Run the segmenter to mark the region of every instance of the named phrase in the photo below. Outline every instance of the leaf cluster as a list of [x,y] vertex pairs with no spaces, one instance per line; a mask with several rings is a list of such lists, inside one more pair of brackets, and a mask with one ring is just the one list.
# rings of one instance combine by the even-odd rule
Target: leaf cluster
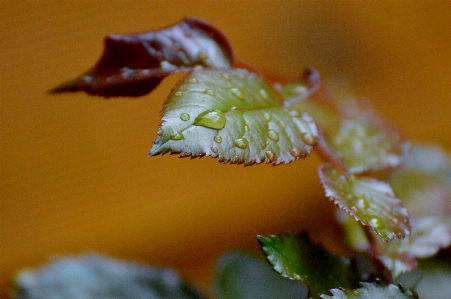
[[329,298],[416,298],[415,294],[390,284],[403,273],[413,271],[417,266],[417,259],[430,257],[451,244],[451,157],[436,147],[409,144],[373,110],[368,102],[358,100],[348,91],[339,86],[320,88],[319,74],[312,69],[307,69],[302,79],[288,84],[274,79],[235,58],[231,46],[221,32],[212,26],[198,19],[188,18],[172,26],[148,33],[106,37],[104,54],[93,68],[79,77],[53,89],[53,93],[81,91],[106,97],[117,96],[140,96],[151,92],[166,76],[182,72],[187,74],[172,90],[164,106],[158,135],[148,156],[170,153],[186,157],[210,156],[224,163],[251,165],[260,163],[287,164],[308,156],[314,151],[323,156],[324,164],[319,167],[318,174],[327,198],[338,207],[337,218],[342,225],[352,254],[364,251],[375,270],[366,278],[355,269],[353,261],[332,255],[319,245],[312,243],[305,234],[291,234],[280,236],[258,237],[264,252],[275,271],[288,278],[302,282],[308,287],[311,297]]

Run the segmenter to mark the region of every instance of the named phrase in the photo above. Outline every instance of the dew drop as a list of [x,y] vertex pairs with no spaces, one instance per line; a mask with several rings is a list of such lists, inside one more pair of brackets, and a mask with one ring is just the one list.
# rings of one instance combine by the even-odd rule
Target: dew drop
[[278,140],[279,142],[279,135],[276,131],[272,130],[269,130],[267,133],[268,138],[270,138],[272,140],[277,142]]
[[249,143],[248,144],[248,140],[244,137],[237,139],[235,142],[236,147],[243,149],[247,148]]
[[227,73],[223,73],[221,76],[224,78],[222,79],[229,80],[230,80],[230,78],[228,74]]
[[207,89],[202,92],[204,93],[211,96],[215,96],[215,92],[214,91],[210,89]]
[[223,112],[216,110],[210,110],[202,113],[197,117],[194,123],[194,125],[207,127],[208,128],[220,130],[221,129],[226,125],[226,118]]
[[268,95],[266,91],[264,89],[260,89],[259,92],[259,93],[263,99],[268,99]]
[[178,97],[182,96],[182,92],[180,91],[178,91],[173,94]]
[[194,84],[198,83],[198,80],[195,78],[190,78],[188,81],[189,84]]
[[190,119],[190,115],[187,113],[183,113],[180,115],[180,119],[184,121],[188,121]]
[[367,215],[369,222],[370,226],[371,226],[376,229],[381,229],[385,228],[385,226],[383,222],[378,216],[369,214]]
[[299,117],[299,113],[295,110],[291,110],[290,112],[289,110],[289,114],[293,117]]
[[184,139],[184,135],[182,133],[175,131],[173,131],[170,136],[170,139],[173,140],[180,140]]
[[214,141],[218,143],[221,143],[222,141],[222,137],[218,135],[217,134],[214,138]]
[[360,209],[365,210],[367,210],[368,209],[370,205],[368,201],[368,200],[363,197],[360,197],[357,201],[357,205]]
[[290,150],[290,154],[295,157],[298,158],[303,156],[303,155],[298,149],[294,148]]
[[245,132],[249,132],[250,131],[249,126],[245,125],[244,128]]
[[239,99],[244,99],[243,95],[242,95],[240,90],[237,88],[232,88],[231,87],[230,92],[234,95]]
[[268,113],[264,113],[264,117],[267,122],[271,121],[272,119],[271,115]]
[[309,133],[302,133],[301,136],[302,141],[306,144],[312,146],[314,145],[316,141],[313,135]]
[[214,153],[217,153],[218,152],[218,148],[214,147],[211,147],[211,151]]
[[265,155],[268,160],[273,161],[274,157],[274,153],[273,152],[268,150],[269,151],[265,151]]
[[286,123],[285,122],[281,120],[282,121],[279,121],[280,126],[285,129],[286,127]]
[[351,206],[350,209],[350,210],[355,213],[359,210],[354,206]]

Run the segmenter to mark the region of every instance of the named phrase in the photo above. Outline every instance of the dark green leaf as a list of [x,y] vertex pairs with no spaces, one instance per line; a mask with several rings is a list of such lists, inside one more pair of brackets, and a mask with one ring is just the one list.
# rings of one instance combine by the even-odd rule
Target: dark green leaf
[[282,278],[272,270],[270,266],[264,261],[247,254],[235,252],[226,254],[219,259],[217,266],[217,273],[215,285],[217,294],[219,299],[272,299],[276,298],[281,299],[299,299],[307,297],[307,290],[303,285],[296,282]]
[[310,296],[317,297],[321,294],[325,293],[330,289],[340,287],[351,288],[356,285],[357,281],[354,270],[349,260],[330,253],[321,246],[311,242],[305,234],[297,235],[292,233],[284,236],[271,236],[267,237],[261,236],[257,237],[268,260],[273,266],[275,271],[279,273],[283,276],[293,280],[297,280],[301,282],[309,288]]
[[232,49],[227,40],[222,33],[206,22],[193,18],[187,18],[172,26],[158,31],[139,34],[119,35],[106,36],[103,55],[94,67],[94,68],[75,79],[61,85],[51,91],[55,93],[74,91],[84,91],[90,94],[108,97],[113,96],[140,96],[150,92],[168,75],[176,72],[187,71],[197,67],[231,67],[234,59]]
[[115,260],[100,256],[84,256],[77,258],[64,258],[55,260],[43,268],[36,270],[26,270],[19,273],[15,280],[15,291],[13,299],[57,299],[66,298],[89,299],[107,299],[201,299],[201,295],[189,285],[182,281],[176,273],[168,269],[157,269],[130,263]]
[[194,71],[178,84],[171,94],[165,106],[161,126],[155,143],[150,152],[150,156],[168,153],[180,153],[181,157],[189,156],[196,157],[205,155],[218,158],[220,162],[241,163],[249,165],[263,162],[276,164],[293,162],[310,154],[316,142],[317,130],[313,121],[307,114],[283,107],[277,96],[268,85],[256,75],[245,70],[237,69],[202,69]]

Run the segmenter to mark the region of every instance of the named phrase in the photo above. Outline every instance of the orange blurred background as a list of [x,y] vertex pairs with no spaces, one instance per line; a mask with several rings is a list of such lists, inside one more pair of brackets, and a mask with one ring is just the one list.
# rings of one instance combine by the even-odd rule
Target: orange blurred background
[[139,99],[103,99],[79,93],[50,96],[45,91],[89,69],[101,55],[103,38],[106,34],[139,32],[164,27],[186,16],[199,17],[215,25],[230,39],[237,56],[250,64],[295,78],[307,66],[314,66],[324,78],[346,78],[358,95],[372,100],[377,111],[397,126],[409,140],[425,142],[430,141],[451,149],[451,1],[365,2],[304,1],[300,2],[142,1],[60,1],[23,2],[1,1],[0,6],[0,80],[1,133],[0,232],[0,296],[5,294],[11,276],[22,268],[42,265],[55,256],[95,251],[153,265],[174,267],[190,280],[208,289],[215,258],[222,252],[236,248],[257,248],[256,234],[275,234],[308,229],[314,239],[336,249],[340,234],[331,219],[332,208],[324,197],[315,172],[321,160],[316,155],[293,164],[275,167],[264,165],[249,167],[221,164],[210,158],[190,160],[170,156],[147,158],[147,153],[156,135],[161,107],[176,78],[169,78],[152,94]]

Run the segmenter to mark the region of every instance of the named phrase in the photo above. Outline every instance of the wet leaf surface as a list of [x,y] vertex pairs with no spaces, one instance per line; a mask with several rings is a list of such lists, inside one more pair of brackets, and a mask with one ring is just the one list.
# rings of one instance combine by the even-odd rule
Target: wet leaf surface
[[[306,87],[298,84],[290,84],[280,88],[286,102],[296,102],[290,108],[299,109],[308,113],[312,116],[321,132],[318,144],[326,159],[340,165],[349,173],[356,174],[398,166],[407,152],[408,144],[402,141],[398,133],[383,122],[366,102],[360,102],[350,97],[333,96],[329,97],[322,94],[318,97],[305,98]],[[297,98],[304,99],[296,103]]]
[[325,293],[330,289],[340,287],[351,288],[357,284],[357,279],[353,268],[349,260],[330,253],[321,246],[311,242],[305,234],[298,235],[292,233],[284,236],[271,236],[267,237],[261,236],[257,237],[268,260],[273,266],[274,270],[283,276],[293,280],[300,281],[309,288],[309,295],[316,298],[321,294]]
[[165,105],[159,135],[150,151],[150,156],[168,153],[179,153],[183,157],[212,156],[225,163],[229,162],[248,165],[264,162],[276,164],[292,162],[309,155],[316,143],[317,129],[311,118],[305,113],[283,107],[276,93],[256,75],[245,70],[236,69],[232,70],[224,69],[201,69],[194,71],[178,84],[171,94]]
[[395,195],[392,189],[387,183],[370,178],[348,175],[343,171],[328,164],[325,164],[319,168],[319,175],[327,196],[332,202],[351,216],[365,226],[370,228],[385,242],[392,240],[395,236],[400,239],[410,234],[410,226],[407,211],[400,200]]
[[99,95],[107,97],[116,96],[139,96],[149,93],[167,76],[176,72],[185,72],[198,67],[217,67],[224,68],[231,67],[234,61],[232,48],[222,33],[206,22],[193,18],[187,18],[178,23],[161,30],[138,34],[118,35],[110,35],[105,38],[104,51],[100,59],[92,69],[79,77],[63,84],[50,91],[54,93],[83,91],[93,95]]

